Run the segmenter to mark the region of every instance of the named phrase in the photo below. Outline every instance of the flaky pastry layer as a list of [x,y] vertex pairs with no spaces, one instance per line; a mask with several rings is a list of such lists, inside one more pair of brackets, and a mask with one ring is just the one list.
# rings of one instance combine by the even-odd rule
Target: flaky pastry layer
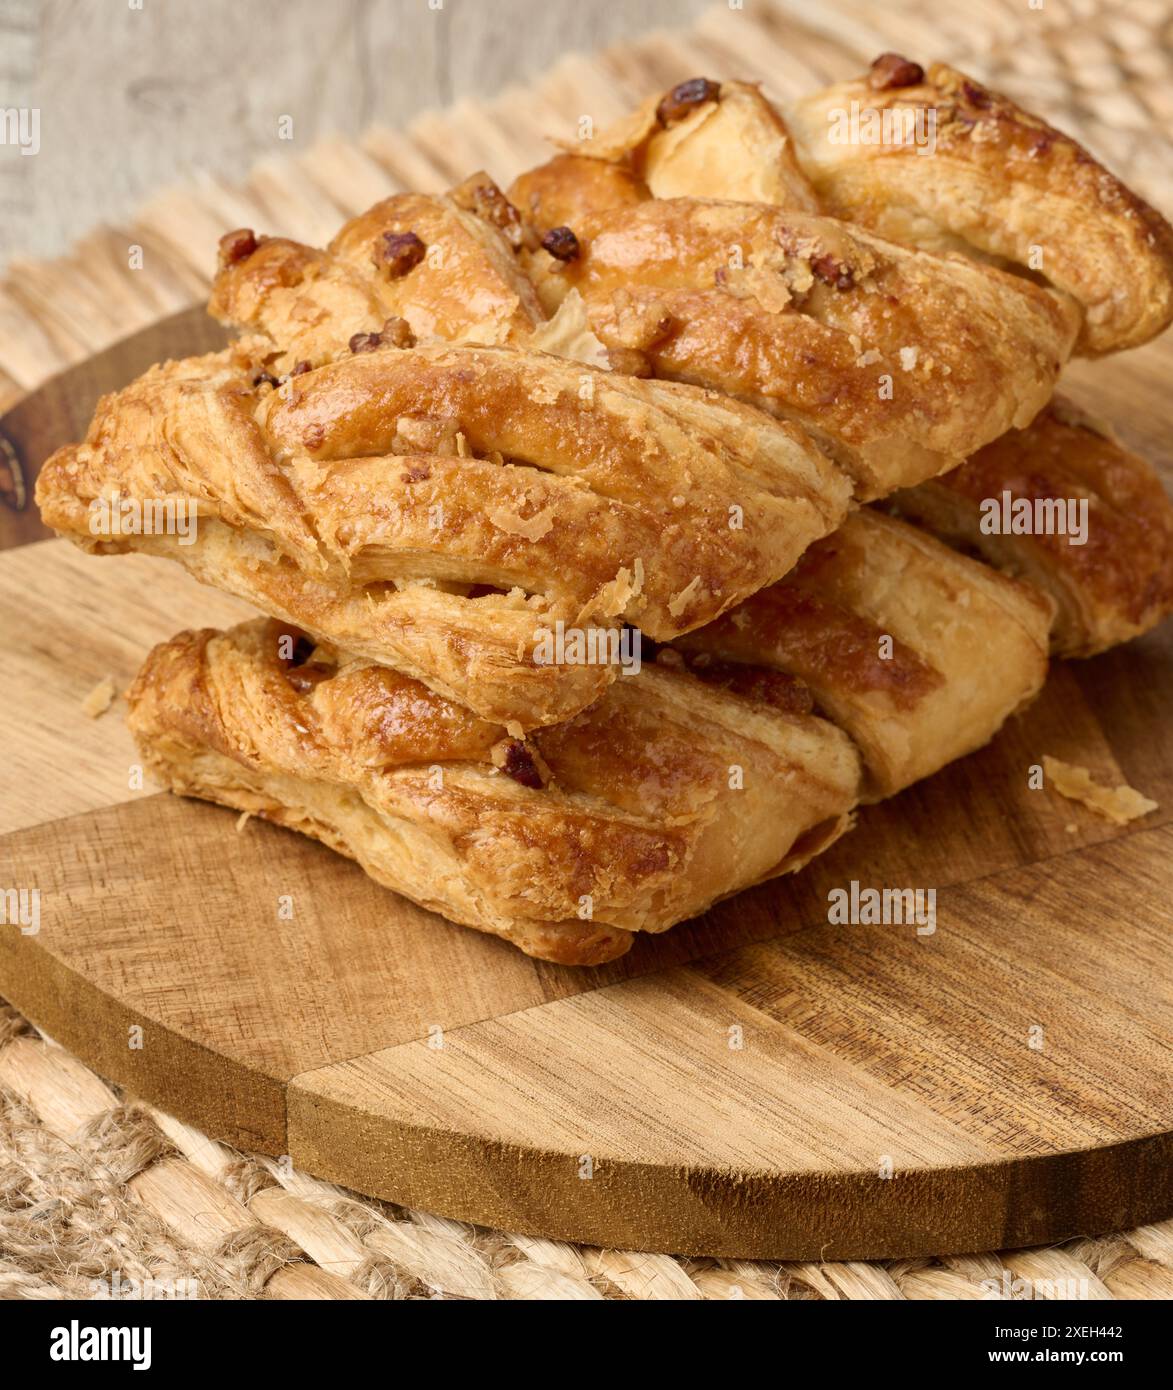
[[895,54],[884,54],[862,77],[822,89],[782,110],[750,83],[693,80],[645,104],[612,128],[517,181],[511,190],[523,215],[539,218],[576,214],[575,185],[590,186],[598,209],[615,187],[589,168],[589,159],[622,169],[629,182],[628,202],[639,192],[661,198],[688,196],[764,202],[844,219],[904,245],[940,253],[957,252],[1025,273],[1071,296],[1082,309],[1077,352],[1093,356],[1137,346],[1157,335],[1173,321],[1173,230],[1167,220],[1067,136],[1004,96],[944,62],[923,67]]
[[568,964],[596,964],[626,952],[636,931],[658,932],[751,884],[799,868],[846,829],[859,791],[859,760],[847,736],[816,716],[791,712],[655,664],[614,683],[600,700],[572,720],[522,741],[401,674],[313,643],[277,623],[258,620],[227,632],[186,632],[153,650],[129,695],[130,726],[151,769],[173,791],[212,800],[298,830],[357,860],[374,879],[460,923],[504,937],[531,955]]
[[[486,716],[529,727],[564,719],[595,697],[614,670],[550,663],[542,634],[573,627],[633,623],[662,640],[701,624],[789,570],[810,541],[834,528],[850,503],[849,483],[799,431],[747,406],[692,388],[616,375],[540,353],[508,348],[380,348],[291,377],[277,390],[256,372],[255,344],[247,341],[231,351],[161,366],[100,404],[85,443],[57,451],[38,478],[37,500],[46,523],[88,549],[102,553],[139,549],[176,558],[200,577],[351,649],[405,671]],[[96,534],[93,504],[114,499],[189,504],[198,520],[193,544],[177,534]]]
[[[1025,430],[1011,431],[981,451],[959,469],[888,499],[886,507],[952,545],[969,551],[1047,593],[1057,605],[1051,648],[1058,656],[1089,656],[1148,631],[1173,611],[1173,507],[1153,467],[1119,443],[1108,429],[1065,399],[1058,396]],[[998,526],[1005,526],[1007,509],[1026,502],[1032,507],[1031,530],[1016,532],[990,529],[990,503],[998,504]],[[1086,530],[1082,538],[1055,524],[1054,504],[1086,506]]]
[[813,545],[791,576],[676,644],[698,662],[713,657],[778,670],[800,679],[811,691],[817,710],[849,734],[860,750],[867,773],[865,800],[888,796],[988,742],[1010,715],[1034,698],[1044,684],[1053,604],[1038,591],[959,554],[913,527],[866,508],[850,516],[834,535]]
[[962,257],[940,257],[902,247],[842,222],[764,205],[696,198],[665,198],[593,212],[574,230],[580,253],[565,263],[541,250],[531,258],[531,272],[548,306],[573,289],[582,295],[593,330],[608,348],[637,353],[657,376],[714,387],[801,424],[853,475],[858,498],[870,499],[944,471],[1013,425],[1025,425],[1047,401],[1078,330],[1079,314],[1070,299]]

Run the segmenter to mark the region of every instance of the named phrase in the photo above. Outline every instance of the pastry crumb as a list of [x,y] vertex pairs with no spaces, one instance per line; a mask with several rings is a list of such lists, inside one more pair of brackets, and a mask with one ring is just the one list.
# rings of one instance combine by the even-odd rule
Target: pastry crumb
[[88,694],[82,702],[82,709],[89,718],[96,719],[109,710],[114,701],[116,693],[115,683],[111,676],[105,676]]
[[1158,807],[1158,803],[1125,784],[1112,788],[1095,782],[1086,768],[1064,762],[1049,755],[1043,755],[1043,767],[1049,785],[1062,796],[1079,802],[1118,825],[1123,825],[1147,815]]
[[531,542],[541,541],[554,526],[554,507],[550,506],[533,516],[526,519],[503,505],[489,510],[487,514],[489,521],[498,529],[508,534],[521,537]]
[[686,587],[671,598],[667,605],[669,613],[674,617],[679,617],[699,590],[701,586],[701,576],[696,574]]

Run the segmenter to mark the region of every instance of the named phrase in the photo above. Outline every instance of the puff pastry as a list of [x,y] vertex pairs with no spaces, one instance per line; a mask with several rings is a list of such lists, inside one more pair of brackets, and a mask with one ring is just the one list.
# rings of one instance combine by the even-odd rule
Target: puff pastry
[[702,663],[712,657],[775,669],[798,678],[811,690],[817,710],[849,734],[861,752],[867,774],[865,800],[887,796],[988,742],[1011,714],[1035,697],[1045,681],[1052,602],[1042,594],[950,549],[913,527],[866,508],[850,516],[834,535],[814,544],[788,579],[759,593],[722,618],[674,644]]
[[[1172,269],[1170,226],[1066,137],[952,69],[937,65],[913,87],[881,83],[918,74],[917,66],[887,55],[870,78],[819,92],[792,110],[788,123],[754,85],[731,82],[705,84],[702,99],[664,123],[655,97],[612,130],[520,178],[511,191],[524,215],[541,218],[574,212],[576,185],[590,186],[595,209],[606,205],[619,177],[609,183],[591,169],[610,169],[630,186],[622,202],[708,191],[805,208],[823,205],[900,241],[1027,266],[1037,245],[1045,249],[1042,273],[1083,305],[1080,350],[1096,352],[1127,346],[1159,332],[1168,320]],[[889,509],[1014,575],[1028,579],[1057,601],[1052,647],[1059,656],[1087,656],[1149,630],[1173,608],[1170,545],[1173,510],[1151,465],[1127,451],[1067,401],[1057,399],[1032,422],[991,442],[961,468],[892,497]],[[930,159],[913,150],[828,141],[829,115],[853,102],[879,109],[934,105],[944,143]],[[1062,535],[984,534],[980,506],[1006,492],[1034,501],[1085,497],[1092,508],[1088,543],[1072,547]]]
[[172,790],[245,810],[318,839],[359,862],[374,879],[458,922],[506,938],[531,955],[567,964],[598,964],[626,952],[636,931],[658,932],[749,885],[799,868],[847,829],[858,792],[859,760],[848,738],[828,722],[653,665],[612,685],[600,701],[568,722],[522,742],[399,673],[312,643],[260,619],[227,632],[187,632],[154,649],[129,694],[130,725],[150,768]]
[[[974,79],[944,63],[933,63],[922,75],[917,64],[904,64],[905,79],[888,86],[880,59],[868,76],[820,91],[789,109],[785,118],[797,144],[797,157],[829,213],[862,223],[893,239],[934,249],[957,247],[1035,272],[1076,299],[1085,312],[1078,351],[1093,356],[1137,346],[1157,335],[1173,321],[1173,231],[1166,219],[1119,181],[1072,139]],[[919,156],[912,144],[835,143],[828,139],[829,115],[854,101],[881,110],[935,110],[935,144],[932,156]]]
[[[1173,508],[1152,465],[1119,445],[1105,426],[1058,397],[1026,430],[1008,432],[952,473],[891,497],[885,506],[951,544],[973,553],[1049,594],[1057,606],[1051,648],[1060,656],[1089,656],[1148,631],[1173,610]],[[984,518],[991,501],[1000,503],[1003,496],[1032,503],[1082,499],[1087,505],[1086,539],[1073,545],[1065,533],[1041,530],[1019,534],[990,531]]]
[[[636,623],[653,638],[666,639],[700,625],[789,570],[810,541],[834,529],[850,502],[850,484],[800,431],[753,409],[692,388],[610,374],[548,355],[512,348],[381,348],[291,377],[280,391],[256,376],[248,342],[231,351],[158,367],[100,405],[84,444],[60,450],[39,474],[36,499],[47,524],[97,554],[139,549],[176,558],[198,576],[355,652],[403,670],[486,717],[527,727],[563,720],[595,698],[615,673],[614,665],[544,664],[540,636],[558,625]],[[170,534],[93,535],[90,503],[112,497],[186,501],[198,510],[195,543]]]
[[[924,69],[897,54],[884,54],[863,77],[825,88],[780,111],[752,84],[692,79],[662,98],[654,98],[596,139],[575,144],[575,162],[524,175],[513,187],[520,209],[527,213],[526,186],[553,185],[562,208],[572,213],[571,180],[590,177],[599,196],[607,193],[601,178],[586,171],[590,158],[621,167],[634,187],[658,197],[713,196],[815,210],[860,224],[895,242],[936,252],[959,252],[1036,277],[1073,297],[1083,313],[1076,351],[1093,356],[1137,346],[1160,333],[1173,319],[1173,227],[1075,141],[975,79],[941,62]],[[853,113],[872,113],[907,131],[903,141],[844,138],[844,119]]]
[[1046,402],[1078,329],[1078,311],[1069,299],[961,257],[942,258],[896,245],[842,223],[764,205],[669,197],[601,210],[574,227],[577,253],[565,262],[542,250],[532,257],[531,270],[548,310],[572,289],[581,292],[593,330],[608,348],[638,353],[657,376],[715,387],[801,424],[853,475],[858,497],[872,498],[944,471],[1012,425],[1025,425]]
[[[274,375],[285,375],[300,365],[317,366],[348,354],[353,336],[380,334],[389,320],[400,320],[413,341],[523,346],[547,319],[505,233],[487,217],[461,207],[453,198],[406,193],[388,198],[346,223],[324,251],[281,237],[258,237],[246,229],[230,234],[221,241],[220,266],[208,305],[211,315],[266,342],[264,357]],[[483,175],[485,192],[494,185]]]

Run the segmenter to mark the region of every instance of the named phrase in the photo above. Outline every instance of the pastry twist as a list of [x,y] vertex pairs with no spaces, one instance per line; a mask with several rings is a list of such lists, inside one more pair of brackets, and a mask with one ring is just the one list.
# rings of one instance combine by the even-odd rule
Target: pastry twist
[[962,257],[942,258],[894,245],[843,223],[762,205],[689,198],[655,199],[591,214],[575,231],[577,253],[566,262],[539,251],[530,267],[548,308],[573,289],[584,299],[591,327],[607,347],[636,353],[655,375],[714,387],[804,426],[853,477],[858,498],[872,498],[943,472],[1013,425],[1025,425],[1048,400],[1079,325],[1071,300]]
[[844,833],[856,802],[885,796],[989,741],[1007,716],[1035,696],[1045,676],[1049,604],[1031,589],[961,556],[904,523],[864,510],[809,551],[794,575],[610,685],[599,700],[570,720],[520,739],[397,672],[313,642],[276,622],[248,623],[228,633],[184,633],[153,651],[130,694],[131,726],[148,765],[171,790],[244,810],[310,835],[357,860],[379,882],[460,923],[504,936],[531,954],[569,964],[595,964],[628,950],[634,931],[658,932],[757,881],[799,868]]
[[577,185],[605,194],[604,181],[585,161],[600,160],[622,169],[633,189],[662,198],[697,196],[759,201],[845,219],[904,245],[941,253],[960,252],[982,261],[1022,271],[1073,298],[1082,309],[1077,351],[1090,357],[1134,347],[1153,338],[1173,321],[1173,227],[1068,136],[975,79],[941,62],[928,67],[885,53],[863,77],[820,90],[780,111],[751,84],[692,79],[661,98],[652,98],[618,125],[518,180],[509,193],[524,214],[547,226],[578,217]]
[[1053,602],[1039,591],[951,550],[917,529],[867,508],[852,514],[833,535],[813,544],[789,577],[754,596],[712,624],[676,641],[695,669],[711,658],[784,672],[810,689],[817,710],[848,733],[859,750],[866,770],[864,800],[876,800],[896,792],[988,742],[1010,715],[1036,697],[1045,680]]
[[[1158,333],[1168,322],[1173,291],[1173,233],[1166,222],[1065,136],[964,76],[937,64],[923,81],[907,85],[920,69],[886,56],[867,79],[817,93],[783,117],[755,86],[738,82],[682,84],[701,98],[681,109],[654,98],[609,132],[519,177],[509,192],[538,235],[549,222],[629,208],[634,202],[704,193],[806,209],[822,207],[912,245],[988,259],[1040,273],[1083,306],[1079,350],[1093,354],[1132,345]],[[891,497],[889,509],[1016,576],[1027,579],[1056,602],[1052,650],[1062,656],[1088,656],[1147,631],[1173,610],[1173,508],[1154,470],[1065,400],[1055,399],[1029,424],[1008,431],[958,468]],[[878,109],[936,110],[942,143],[930,158],[915,155],[915,145],[842,144],[829,138],[829,116],[853,102]],[[1087,542],[1073,546],[1064,533],[992,533],[983,528],[983,506],[1005,494],[1034,504],[1083,499],[1090,506]]]
[[[747,407],[686,387],[615,375],[540,353],[508,348],[381,348],[295,376],[275,391],[244,344],[238,350],[161,366],[99,406],[85,443],[58,451],[39,474],[36,497],[47,524],[95,553],[141,550],[177,558],[193,573],[352,651],[406,672],[486,717],[527,727],[564,720],[595,698],[616,673],[614,665],[552,661],[543,638],[558,628],[633,623],[662,640],[703,624],[789,570],[810,541],[835,528],[849,505],[850,484],[799,431]],[[199,522],[193,544],[172,533],[94,534],[94,503],[115,500],[190,504]]]
[[[1107,428],[1058,395],[1027,429],[1008,432],[956,470],[889,498],[885,508],[1047,593],[1056,605],[1050,645],[1057,656],[1088,657],[1152,629],[1173,610],[1173,507],[1152,465],[1123,447]],[[1021,505],[1052,507],[1057,498],[1087,506],[1086,533],[1076,544],[1062,529],[1011,532],[991,530],[986,523],[990,503],[1001,504],[1004,496]]]
[[629,950],[635,931],[658,932],[753,883],[799,868],[847,829],[859,784],[859,759],[846,735],[812,714],[800,688],[779,678],[758,681],[751,696],[654,665],[613,684],[598,702],[566,723],[520,740],[399,673],[315,644],[279,624],[258,619],[226,633],[188,631],[154,649],[130,692],[130,726],[152,771],[173,791],[219,802],[300,831],[357,860],[375,880],[460,923],[504,937],[534,956],[567,964],[599,964]]

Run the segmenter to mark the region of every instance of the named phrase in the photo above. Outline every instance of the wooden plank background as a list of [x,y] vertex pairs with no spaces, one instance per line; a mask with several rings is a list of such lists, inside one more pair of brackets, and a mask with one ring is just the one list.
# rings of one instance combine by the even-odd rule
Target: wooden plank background
[[[689,25],[712,1],[704,0],[440,0],[348,0],[283,0],[279,7],[213,0],[118,0],[0,0],[0,107],[38,106],[42,113],[42,153],[34,160],[0,146],[0,265],[13,255],[58,255],[95,221],[124,222],[150,193],[198,172],[239,180],[262,158],[305,149],[325,134],[355,137],[373,123],[402,127],[427,109],[494,95],[509,82],[532,80],[566,51],[594,49],[661,25]],[[278,119],[293,117],[293,140],[279,139]]]

